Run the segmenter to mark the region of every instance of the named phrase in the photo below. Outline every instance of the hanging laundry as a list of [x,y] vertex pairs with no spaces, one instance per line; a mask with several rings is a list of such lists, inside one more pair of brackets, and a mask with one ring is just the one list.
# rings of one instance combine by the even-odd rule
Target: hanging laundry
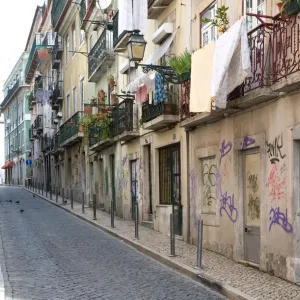
[[246,18],[244,15],[242,18],[229,28],[229,30],[219,37],[216,43],[216,48],[214,56],[212,80],[211,81],[211,96],[215,102],[216,106],[220,108],[226,108],[227,99],[227,95],[244,82],[245,78],[249,76],[251,71],[250,53],[247,34],[247,29]]
[[166,91],[164,85],[164,79],[162,75],[158,74],[156,74],[155,77],[155,84],[154,99],[154,103],[155,105],[163,101],[166,101],[167,99]]

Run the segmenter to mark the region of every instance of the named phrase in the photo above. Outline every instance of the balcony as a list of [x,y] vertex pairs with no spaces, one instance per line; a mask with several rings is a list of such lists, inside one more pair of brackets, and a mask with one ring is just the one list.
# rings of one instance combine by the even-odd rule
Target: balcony
[[171,4],[172,0],[148,0],[148,19],[157,19],[166,8]]
[[97,42],[92,49],[89,54],[88,62],[89,80],[91,82],[98,82],[101,77],[105,74],[107,69],[111,67],[114,61],[115,57],[113,51],[113,45],[112,41],[113,35],[111,31],[104,30]]
[[36,138],[36,130],[34,130],[33,125],[32,125],[29,130],[29,140],[32,141]]
[[57,34],[56,33],[55,41],[52,53],[52,68],[55,69],[59,69],[60,63],[60,61],[62,57],[63,49],[63,41],[61,37]]
[[129,40],[132,33],[132,31],[128,31],[124,30],[119,36],[118,28],[119,30],[118,24],[119,26],[119,15],[117,11],[113,19],[113,43],[114,51],[117,52],[125,52],[127,49],[127,43]]
[[[238,87],[228,95],[226,113],[233,113],[275,98],[279,96],[279,92],[274,89],[274,84],[279,81],[278,72],[275,66],[280,64],[280,57],[284,54],[284,50],[281,46],[279,51],[274,51],[274,39],[275,25],[271,28],[262,24],[248,33],[248,40],[250,49],[251,69],[251,76],[247,77],[242,85]],[[187,109],[189,105],[187,97],[185,97],[185,104],[182,108],[181,119],[188,118],[181,123],[182,126],[191,127],[197,126],[201,124],[222,118],[224,114],[224,109],[220,109],[218,108],[209,113],[200,113],[191,115]],[[291,38],[285,41],[284,36],[282,36],[278,46],[288,43]],[[189,95],[189,83],[186,87],[184,94]],[[281,26],[287,23],[280,21]]]
[[1,108],[3,109],[8,103],[9,101],[15,94],[18,90],[20,86],[20,82],[21,81],[17,80],[14,85],[11,89],[8,89],[7,93],[4,99],[1,104]]
[[33,124],[33,129],[37,130],[37,133],[41,133],[43,130],[43,115],[38,115],[35,120]]
[[51,149],[51,138],[46,135],[42,138],[41,149],[41,151],[44,152],[49,152]]
[[165,94],[166,100],[158,99],[158,104],[150,104],[149,100],[144,103],[142,107],[142,120],[144,129],[148,129],[157,130],[179,122],[178,106],[179,100],[179,96],[175,91],[176,85],[166,84],[165,87]]
[[115,141],[129,141],[138,137],[139,135],[138,128],[137,107],[134,107],[134,99],[127,98],[113,108],[112,117],[113,115],[113,135]]
[[31,49],[26,66],[25,71],[25,80],[27,84],[30,84],[34,76],[34,74],[38,64],[38,57],[36,53],[36,46],[39,45],[40,45],[39,40],[37,43],[37,38],[39,37],[35,37]]
[[109,121],[109,123],[104,125],[98,126],[93,126],[89,127],[89,146],[91,151],[99,151],[111,145],[113,142],[112,135],[113,137],[112,122],[113,121]]
[[60,148],[60,132],[58,132],[52,137],[51,142],[51,152],[52,154],[56,154],[62,151],[64,149]]
[[84,135],[83,128],[79,123],[80,119],[84,116],[84,112],[80,111],[76,113],[70,118],[62,125],[60,127],[60,146],[66,148],[71,146],[81,141],[82,140]]
[[59,26],[60,26],[65,15],[68,9],[72,2],[72,0],[53,0],[52,9],[51,11],[52,25],[55,29],[55,31],[58,31]]
[[51,95],[50,98],[50,103],[51,103],[54,110],[58,110],[60,105],[62,105],[63,99],[63,81],[58,81],[58,82],[54,84],[53,91],[52,97]]

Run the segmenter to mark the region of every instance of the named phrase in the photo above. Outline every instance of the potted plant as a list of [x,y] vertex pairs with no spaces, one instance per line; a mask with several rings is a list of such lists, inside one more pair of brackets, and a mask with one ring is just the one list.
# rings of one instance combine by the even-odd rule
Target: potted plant
[[90,104],[93,105],[97,105],[97,101],[98,102],[96,97],[92,97],[90,101]]
[[229,20],[227,13],[227,10],[230,8],[223,5],[219,7],[218,6],[217,11],[215,17],[215,19],[211,19],[205,18],[201,21],[204,23],[211,23],[212,26],[218,28],[218,32],[223,33],[225,33],[226,32],[228,28]]
[[300,0],[281,0],[283,1],[278,1],[277,4],[278,8],[279,8],[283,15],[291,16],[296,15],[300,12]]
[[106,100],[102,99],[100,101],[99,107],[102,112],[105,111],[106,106],[105,101]]
[[103,100],[104,98],[105,100],[105,93],[103,89],[101,89],[98,93],[99,98]]
[[111,74],[106,77],[108,83],[111,89],[112,88],[115,86],[115,79],[113,75]]
[[92,114],[92,109],[93,109],[91,105],[87,104],[84,104],[84,113],[87,114]]
[[178,56],[174,55],[174,54],[169,57],[171,57],[167,62],[167,63],[177,74],[182,76],[186,74],[190,74],[191,70],[191,53],[190,53],[186,50],[185,52]]

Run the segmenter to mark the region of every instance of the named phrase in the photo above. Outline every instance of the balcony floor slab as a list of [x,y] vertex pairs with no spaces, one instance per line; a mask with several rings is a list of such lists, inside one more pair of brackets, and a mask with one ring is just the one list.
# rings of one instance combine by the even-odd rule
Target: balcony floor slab
[[179,116],[177,115],[162,115],[150,121],[144,123],[143,126],[144,129],[157,130],[161,129],[168,126],[179,122]]
[[120,141],[125,141],[127,142],[139,137],[139,132],[128,131],[124,131],[123,133],[114,137],[114,140],[115,142]]
[[78,132],[78,133],[69,138],[65,141],[61,143],[60,147],[62,147],[66,148],[78,143],[79,142],[83,139],[84,133],[82,132]]

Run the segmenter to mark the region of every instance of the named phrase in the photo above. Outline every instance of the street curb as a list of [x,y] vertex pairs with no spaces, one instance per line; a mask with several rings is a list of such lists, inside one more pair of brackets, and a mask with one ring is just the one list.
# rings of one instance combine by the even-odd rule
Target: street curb
[[194,269],[178,262],[174,262],[171,258],[164,256],[157,252],[147,247],[142,245],[137,242],[124,237],[110,229],[104,227],[64,207],[59,204],[52,201],[43,196],[24,187],[25,190],[58,207],[95,227],[96,227],[108,234],[122,241],[146,255],[175,270],[180,273],[194,280],[203,284],[213,290],[226,297],[231,300],[254,300],[254,298],[228,285],[218,281],[205,274],[199,270],[198,272]]

